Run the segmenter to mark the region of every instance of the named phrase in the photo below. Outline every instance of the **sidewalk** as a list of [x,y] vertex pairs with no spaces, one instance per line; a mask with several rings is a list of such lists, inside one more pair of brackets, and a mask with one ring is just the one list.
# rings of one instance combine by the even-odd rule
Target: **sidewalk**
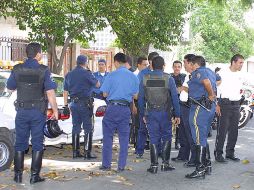
[[[0,173],[0,189],[20,189],[55,190],[59,189],[64,190],[73,189],[77,190],[81,189],[96,190],[119,190],[123,189],[148,190],[202,190],[230,190],[234,189],[245,190],[254,190],[254,119],[252,119],[245,128],[239,130],[238,142],[236,148],[237,155],[242,159],[241,162],[235,163],[230,161],[226,164],[215,163],[213,154],[212,157],[213,172],[211,176],[206,176],[205,180],[199,179],[192,180],[184,178],[185,174],[193,171],[193,168],[184,168],[182,163],[173,163],[177,170],[164,173],[160,171],[156,175],[148,174],[145,170],[150,166],[149,153],[146,153],[144,160],[137,160],[131,149],[129,154],[127,171],[117,174],[114,171],[110,172],[103,172],[98,169],[100,158],[95,162],[85,162],[81,159],[77,160],[72,160],[70,146],[67,146],[62,150],[50,147],[45,151],[45,156],[44,165],[42,173],[48,178],[46,182],[34,185],[29,185],[29,168],[30,158],[26,158],[26,171],[24,174],[24,184],[20,185],[16,185],[12,180],[13,172],[9,170]],[[213,131],[213,137],[209,139],[212,155],[214,149],[214,140],[216,131]],[[95,150],[98,156],[101,156],[100,143]],[[172,157],[176,156],[177,152],[172,148]],[[250,163],[242,163],[243,159],[248,160]],[[116,161],[116,154],[113,160]]]

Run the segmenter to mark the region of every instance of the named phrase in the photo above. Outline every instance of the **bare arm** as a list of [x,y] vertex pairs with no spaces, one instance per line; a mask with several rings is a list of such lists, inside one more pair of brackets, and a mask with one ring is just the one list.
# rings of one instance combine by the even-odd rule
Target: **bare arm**
[[211,83],[209,79],[204,79],[202,82],[205,88],[208,93],[208,98],[213,101],[215,97],[214,92],[212,88],[212,87]]
[[99,88],[101,85],[99,81],[96,83],[96,87]]
[[63,94],[64,101],[64,105],[67,105],[68,103],[68,91],[64,91]]
[[53,117],[51,118],[58,120],[58,108],[57,106],[55,93],[54,89],[53,89],[46,91],[46,92],[48,99],[49,102],[53,111],[53,115],[52,115]]

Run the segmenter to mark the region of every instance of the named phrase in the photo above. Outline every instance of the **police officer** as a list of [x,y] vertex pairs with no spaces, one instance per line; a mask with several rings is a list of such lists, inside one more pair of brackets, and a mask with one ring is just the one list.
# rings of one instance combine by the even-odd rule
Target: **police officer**
[[92,149],[92,145],[93,127],[92,125],[93,103],[91,99],[91,92],[94,87],[99,87],[100,85],[99,81],[92,75],[91,71],[87,69],[87,65],[88,61],[87,56],[79,55],[77,58],[77,66],[65,76],[64,85],[64,99],[66,107],[68,106],[67,101],[69,93],[70,99],[70,108],[72,115],[72,122],[73,126],[72,131],[72,137],[73,159],[78,158],[83,156],[80,153],[80,139],[81,125],[84,131],[84,159],[93,159],[98,158],[91,153]]
[[190,111],[189,116],[189,121],[191,129],[192,137],[195,144],[196,166],[196,170],[190,174],[185,175],[188,178],[194,178],[205,177],[206,172],[210,175],[211,169],[211,163],[208,159],[207,148],[207,142],[208,130],[210,126],[211,117],[214,116],[215,110],[215,96],[214,92],[216,87],[216,78],[215,73],[212,74],[205,66],[205,59],[201,56],[195,56],[192,60],[192,69],[191,78],[188,83],[189,87],[189,96],[191,103]]
[[[171,73],[171,76],[174,78],[175,82],[177,88],[180,88],[182,85],[185,79],[186,75],[187,74],[181,73],[180,74],[182,67],[182,62],[177,60],[173,62],[173,73]],[[176,127],[175,142],[175,149],[179,150],[180,148],[179,143],[180,143],[179,139],[181,134],[179,134],[179,130],[180,131],[178,126]],[[180,93],[179,94],[180,96]]]
[[[141,114],[145,114],[140,112],[141,109],[144,109],[139,106],[139,102],[138,104],[139,118],[139,126],[138,133],[136,150],[137,158],[143,158],[144,150],[146,146],[146,142],[147,143],[149,147],[149,141],[147,141],[148,137],[148,131],[146,125],[143,120],[144,115]],[[149,66],[146,68],[140,71],[138,75],[139,83],[142,79],[143,80],[144,75],[149,74],[152,70],[152,59],[157,56],[159,56],[160,55],[156,52],[150,52],[148,56],[148,60]],[[138,97],[138,102],[141,101],[140,97]],[[147,148],[149,148],[148,146]]]
[[241,96],[240,91],[242,88],[243,82],[241,78],[241,70],[244,63],[244,57],[238,53],[231,58],[231,66],[218,72],[221,77],[221,83],[218,90],[219,103],[216,108],[216,111],[219,117],[219,123],[217,131],[216,141],[215,148],[215,153],[214,151],[216,161],[222,163],[227,163],[223,155],[223,149],[226,136],[228,134],[226,149],[226,158],[233,161],[239,162],[240,160],[235,154],[235,146],[237,141],[238,133],[238,125],[240,116],[240,112]]
[[125,169],[128,152],[128,146],[130,130],[129,122],[130,118],[130,109],[129,107],[133,100],[133,98],[137,98],[138,90],[138,80],[136,76],[125,67],[126,59],[126,55],[122,53],[117,53],[114,57],[114,63],[116,70],[109,74],[106,78],[101,88],[100,89],[103,93],[104,97],[107,97],[108,105],[102,122],[103,128],[103,139],[102,162],[102,166],[99,168],[102,170],[111,170],[112,150],[113,136],[116,129],[119,137],[120,147],[120,151],[118,161],[118,171],[120,172]]
[[[189,115],[190,105],[188,99],[188,86],[187,82],[189,81],[189,76],[186,76],[185,79],[184,83],[179,87],[178,88],[178,92],[180,92],[180,97],[179,95],[180,102],[181,118],[181,122],[179,126],[180,145],[181,145],[179,152],[177,157],[173,158],[172,157],[172,161],[184,161],[188,160],[189,161],[184,164],[184,166],[189,167],[195,167],[195,154],[194,143],[191,134],[191,132],[189,124]],[[184,67],[187,72],[190,73],[192,72],[191,68],[191,60],[196,56],[193,54],[188,54],[184,56]],[[191,153],[191,158],[190,155],[190,151]]]
[[[93,74],[95,77],[100,83],[102,85],[105,79],[105,77],[110,73],[106,71],[106,60],[104,59],[99,59],[98,62],[98,71],[93,73]],[[93,97],[96,98],[100,99],[104,99],[103,95],[102,94],[102,93],[99,88],[95,87],[93,90]]]
[[180,124],[180,110],[178,97],[177,90],[175,84],[174,79],[167,74],[163,72],[165,64],[164,60],[161,56],[156,56],[152,61],[152,65],[153,71],[149,74],[145,75],[140,84],[140,91],[139,96],[140,98],[139,105],[141,108],[141,114],[145,116],[143,121],[147,123],[147,125],[150,137],[150,146],[151,166],[146,170],[149,172],[154,174],[157,173],[158,167],[158,146],[162,140],[163,141],[162,150],[162,160],[161,171],[168,171],[175,169],[169,162],[171,150],[172,130],[172,125],[171,121],[172,113],[172,108],[174,108],[175,118],[176,124]]
[[43,130],[46,122],[47,98],[53,110],[53,119],[58,119],[58,113],[54,88],[56,90],[56,83],[51,80],[50,76],[50,72],[47,66],[42,65],[37,62],[42,59],[41,49],[41,45],[37,43],[29,43],[26,48],[26,52],[28,59],[22,64],[15,65],[7,83],[7,88],[11,91],[17,90],[17,99],[15,102],[15,107],[17,112],[15,120],[16,139],[15,146],[14,169],[15,174],[14,181],[18,183],[22,183],[22,175],[24,167],[24,152],[28,149],[30,133],[31,133],[32,153],[31,175],[30,182],[31,184],[44,181],[45,179],[39,176],[42,164],[44,135]]

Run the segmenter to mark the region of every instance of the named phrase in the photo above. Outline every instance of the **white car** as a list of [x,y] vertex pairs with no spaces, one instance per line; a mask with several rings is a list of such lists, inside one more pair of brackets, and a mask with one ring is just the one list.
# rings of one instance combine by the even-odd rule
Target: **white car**
[[[6,81],[10,75],[11,71],[6,71],[0,70],[0,171],[6,169],[6,165],[9,165],[13,158],[13,148],[10,146],[13,146],[15,131],[15,117],[16,113],[14,105],[14,101],[16,100],[17,96],[16,90],[12,93],[8,93],[6,87]],[[94,115],[93,119],[94,131],[93,140],[101,140],[103,136],[102,131],[102,119],[105,111],[106,105],[105,101],[98,99],[94,99]],[[63,134],[56,138],[50,139],[46,137],[44,143],[45,145],[70,144],[72,141],[72,119],[71,117],[68,119],[63,121],[59,120],[58,123],[60,127],[66,134]],[[63,93],[63,84],[64,78],[58,75],[52,74],[53,79],[57,84],[56,94],[58,107],[61,108],[64,106]],[[79,139],[82,143],[83,138]],[[6,141],[6,136],[9,138]],[[8,160],[9,156],[11,161]],[[81,135],[84,133],[82,131]]]

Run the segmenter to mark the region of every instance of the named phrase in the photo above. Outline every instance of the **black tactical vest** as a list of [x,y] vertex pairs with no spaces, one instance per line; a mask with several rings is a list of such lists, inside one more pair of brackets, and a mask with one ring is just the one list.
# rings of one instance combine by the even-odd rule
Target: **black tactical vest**
[[23,66],[24,65],[21,64],[14,66],[13,72],[15,73],[15,77],[17,85],[17,99],[15,103],[16,108],[37,108],[44,112],[46,108],[47,102],[45,97],[44,88],[44,79],[45,73],[47,69],[47,66],[41,65],[40,64],[39,69],[35,69],[23,67]]
[[172,103],[171,96],[168,85],[169,85],[169,81],[170,75],[165,73],[161,76],[150,75],[150,74],[144,76],[143,85],[144,85],[145,93],[145,98],[147,106],[148,111],[151,110],[163,111],[167,111],[171,113],[172,109]]

